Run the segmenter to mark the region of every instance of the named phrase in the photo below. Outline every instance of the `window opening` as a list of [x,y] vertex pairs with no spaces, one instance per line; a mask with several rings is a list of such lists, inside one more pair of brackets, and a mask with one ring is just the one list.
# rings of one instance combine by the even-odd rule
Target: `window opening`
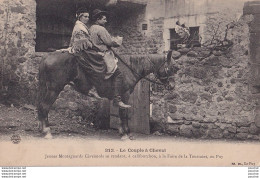
[[65,48],[69,46],[69,44],[75,20],[75,16],[76,6],[72,0],[72,2],[64,0],[37,0],[36,15],[37,19],[36,20],[36,41],[35,52],[46,52],[56,50],[56,49]]
[[[190,36],[188,41],[186,45],[188,46],[186,47],[191,47],[200,46],[200,42],[199,27],[189,27],[190,32]],[[176,34],[175,28],[171,29],[170,30],[170,49],[172,50],[176,50],[178,44],[182,44],[182,41],[177,33]]]

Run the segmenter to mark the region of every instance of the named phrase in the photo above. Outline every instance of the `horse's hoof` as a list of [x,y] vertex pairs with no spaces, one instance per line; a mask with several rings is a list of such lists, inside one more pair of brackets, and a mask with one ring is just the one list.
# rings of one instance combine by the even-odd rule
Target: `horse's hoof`
[[47,139],[53,139],[53,137],[51,133],[47,133],[44,138]]
[[48,139],[52,139],[53,138],[49,127],[47,127],[43,129],[43,133],[45,134],[45,137],[43,138]]
[[123,141],[128,140],[129,140],[129,136],[127,135],[123,135],[121,138],[121,140],[125,140]]
[[121,127],[119,127],[118,130],[119,134],[122,135],[124,134],[123,128]]
[[38,126],[37,126],[39,131],[42,132],[43,132],[43,126],[41,122],[38,122]]
[[128,136],[130,140],[135,140],[135,137],[132,135],[130,135]]

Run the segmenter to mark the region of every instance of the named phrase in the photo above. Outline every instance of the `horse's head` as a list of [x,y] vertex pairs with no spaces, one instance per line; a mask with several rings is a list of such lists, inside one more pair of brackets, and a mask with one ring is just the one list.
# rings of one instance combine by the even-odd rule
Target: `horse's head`
[[170,77],[177,73],[177,72],[179,69],[175,64],[174,66],[175,62],[174,59],[172,57],[172,51],[170,51],[167,55],[167,59],[163,61],[156,72],[154,73],[157,79],[158,79],[165,85],[167,85],[167,87],[172,88],[174,87],[172,82],[169,81]]

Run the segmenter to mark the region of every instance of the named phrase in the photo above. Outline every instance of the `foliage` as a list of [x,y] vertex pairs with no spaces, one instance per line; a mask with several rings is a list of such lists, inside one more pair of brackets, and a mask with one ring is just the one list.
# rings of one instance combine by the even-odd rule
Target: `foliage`
[[227,8],[229,9],[224,9],[224,10],[214,14],[209,15],[207,18],[206,25],[204,33],[204,37],[203,41],[202,46],[207,47],[214,50],[221,50],[223,51],[229,49],[233,44],[233,42],[229,39],[229,35],[231,31],[235,26],[239,25],[238,21],[241,15],[238,10],[234,10]]

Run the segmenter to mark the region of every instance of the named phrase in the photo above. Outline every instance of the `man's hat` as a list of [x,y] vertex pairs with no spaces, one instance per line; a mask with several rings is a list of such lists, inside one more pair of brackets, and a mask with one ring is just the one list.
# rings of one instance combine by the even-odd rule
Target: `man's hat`
[[105,15],[109,14],[105,11],[101,11],[100,9],[97,9],[93,10],[92,14],[92,18],[94,18],[98,16],[99,15]]

